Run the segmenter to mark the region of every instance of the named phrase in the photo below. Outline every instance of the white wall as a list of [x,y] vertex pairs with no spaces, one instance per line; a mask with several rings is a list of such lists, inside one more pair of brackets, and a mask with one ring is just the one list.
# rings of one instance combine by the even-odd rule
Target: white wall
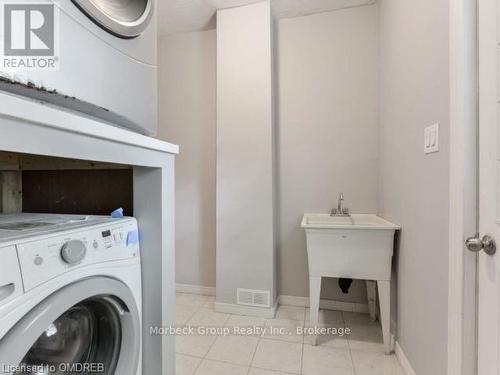
[[[448,1],[422,0],[416,2],[408,0],[379,0],[380,22],[380,168],[380,213],[389,219],[402,225],[399,253],[397,259],[397,306],[398,340],[417,374],[438,375],[446,374],[447,352],[448,231],[449,173],[449,64]],[[424,156],[423,151],[423,127],[440,122],[440,152]]]
[[159,137],[180,145],[180,153],[176,160],[176,283],[209,286],[215,286],[215,170],[216,148],[216,37],[215,30],[161,37],[159,43],[159,106],[160,116]]
[[274,199],[274,177],[272,76],[271,25],[270,2],[265,1],[255,4],[241,7],[219,10],[217,14],[217,207],[216,211],[217,259],[216,297],[217,303],[236,304],[236,288],[244,288],[269,291],[272,297],[276,294],[275,277]]
[[[279,149],[280,221],[279,285],[281,295],[308,296],[308,275],[305,236],[299,223],[304,212],[329,212],[330,208],[336,207],[338,192],[345,192],[346,206],[356,213],[376,213],[378,206],[378,131],[377,123],[378,107],[378,49],[377,6],[367,6],[302,17],[279,20],[277,53],[279,77],[278,82]],[[325,284],[323,297],[366,303],[366,291],[363,283],[354,283],[349,295],[342,295],[335,279]]]

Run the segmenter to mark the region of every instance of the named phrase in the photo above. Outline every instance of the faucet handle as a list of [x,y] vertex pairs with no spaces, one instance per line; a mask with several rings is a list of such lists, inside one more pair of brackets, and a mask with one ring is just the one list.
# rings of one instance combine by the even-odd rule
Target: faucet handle
[[346,215],[350,215],[350,211],[349,208],[344,208],[342,214]]

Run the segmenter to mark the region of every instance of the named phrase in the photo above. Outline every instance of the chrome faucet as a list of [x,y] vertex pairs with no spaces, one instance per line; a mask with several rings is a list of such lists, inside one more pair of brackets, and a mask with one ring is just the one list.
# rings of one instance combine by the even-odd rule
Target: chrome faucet
[[330,215],[333,216],[342,216],[349,217],[350,215],[349,209],[347,208],[343,208],[343,206],[344,196],[342,192],[339,195],[338,200],[338,204],[337,208],[333,208],[331,211]]
[[338,205],[337,208],[338,212],[343,212],[342,207],[343,202],[344,200],[344,196],[342,192],[339,195],[338,201]]

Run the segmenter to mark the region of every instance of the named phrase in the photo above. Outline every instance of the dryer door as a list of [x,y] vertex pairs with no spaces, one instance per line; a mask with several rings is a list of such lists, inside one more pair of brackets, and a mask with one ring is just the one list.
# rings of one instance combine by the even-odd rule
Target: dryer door
[[141,34],[147,26],[151,18],[153,9],[152,4],[152,0],[72,0],[75,5],[99,26],[111,33],[119,37],[126,38],[134,38]]
[[33,309],[10,330],[0,343],[0,362],[4,367],[1,373],[10,374],[77,374],[98,373],[106,375],[136,375],[138,371],[141,340],[139,313],[131,292],[124,284],[114,279],[102,277],[87,279],[67,286],[53,294]]

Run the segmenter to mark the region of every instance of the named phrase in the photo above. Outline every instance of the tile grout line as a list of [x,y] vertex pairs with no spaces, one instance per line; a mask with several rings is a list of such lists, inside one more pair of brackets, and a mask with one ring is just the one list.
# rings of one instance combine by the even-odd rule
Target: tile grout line
[[[197,312],[201,310],[207,302],[209,298],[205,296],[204,302],[199,305],[190,306],[189,304],[178,304],[177,301],[177,292],[176,295],[176,307],[181,306],[190,307],[194,307],[194,310],[186,321],[186,323],[182,326],[186,326],[189,322],[194,316]],[[180,293],[183,294],[187,294],[191,295],[193,294],[185,293]]]
[[252,366],[254,362],[257,351],[260,344],[262,340],[262,336],[261,335],[258,339],[257,344],[254,351],[252,358],[250,362],[249,368],[247,374],[248,375],[250,372],[253,366]]
[[[220,336],[215,336],[215,339],[210,346],[207,351],[204,357],[203,356],[203,360],[208,359],[206,360],[211,360],[207,358],[206,358],[209,353],[217,341]],[[229,319],[230,317],[230,314],[228,314],[228,315],[222,326],[223,328]]]
[[[356,370],[352,353],[351,344],[348,336],[347,338],[347,342],[348,346],[349,354],[351,360],[352,368],[353,372],[352,370],[353,375],[356,375]],[[342,317],[344,328],[346,328],[346,321],[344,316],[344,312],[342,312]]]
[[[222,336],[216,336],[215,339],[208,349],[206,353],[203,358],[202,358],[193,375],[196,375],[196,373],[201,365],[204,361],[210,361],[214,362],[227,364],[232,365],[240,366],[242,365],[235,364],[230,362],[215,360],[207,358],[208,355],[211,350],[217,341],[217,339],[221,337]],[[222,326],[223,327],[225,327],[230,318],[230,317],[235,314],[227,314],[226,313],[227,317]],[[250,366],[247,372],[247,375],[249,374],[251,368]]]
[[292,373],[283,371],[275,370],[271,370],[271,369],[254,366],[250,368],[250,370],[253,369],[263,370],[267,372],[275,372],[279,374],[292,375],[302,375],[300,374]]
[[[304,369],[304,355],[305,337],[303,333],[302,342],[301,359],[301,363],[300,374],[303,374]],[[303,323],[303,327],[305,327],[306,323],[306,307],[304,307],[304,314]]]
[[[207,357],[209,353],[215,344],[217,340],[220,337],[216,336],[215,339],[209,347],[205,354],[201,360],[193,375],[196,375],[196,373],[201,365],[204,361],[209,361],[220,362],[225,363],[222,361],[217,361],[209,359]],[[228,318],[226,321],[226,323],[229,318],[229,315]]]
[[202,358],[187,354],[176,353],[176,356],[183,356],[193,358],[199,360],[200,360],[198,364],[195,368],[191,374],[192,375],[196,374],[197,371],[201,365],[201,364],[203,360]]
[[264,368],[256,366],[252,366],[250,369],[250,370],[253,369],[263,370],[267,372],[275,372],[279,374],[292,375],[302,375],[300,374],[292,373],[283,371],[268,369],[269,368]]
[[[198,370],[208,354],[212,347],[215,343],[216,340],[214,340],[214,341],[209,348],[205,354],[204,357],[200,358],[201,357],[189,356],[195,358],[200,359],[199,363],[198,364],[192,374],[193,375],[195,375]],[[188,325],[191,320],[196,314],[197,312],[201,311],[201,310],[208,300],[208,298],[206,298],[205,301],[201,305],[194,309],[194,311],[192,315],[187,321],[185,325]]]
[[184,326],[188,324],[191,319],[195,316],[198,311],[200,311],[203,305],[199,305],[201,306],[196,307],[192,313],[186,321],[186,324],[185,322]]
[[[301,359],[301,367],[300,374],[291,373],[282,371],[272,370],[255,366],[253,366],[254,361],[257,350],[261,342],[264,340],[274,341],[279,342],[293,344],[301,344],[302,347],[301,356],[303,352],[304,343],[303,345],[304,338],[302,338],[302,343],[298,342],[292,342],[284,340],[270,338],[261,336],[258,341],[257,346],[254,353],[249,370],[249,372],[253,369],[258,369],[280,373],[288,375],[302,375],[302,356]],[[280,319],[295,322],[302,322],[302,324],[305,324],[305,306],[304,308],[304,312],[302,320],[284,319]],[[268,320],[273,320],[274,319],[266,319],[266,324]],[[279,319],[275,317],[274,320]]]

